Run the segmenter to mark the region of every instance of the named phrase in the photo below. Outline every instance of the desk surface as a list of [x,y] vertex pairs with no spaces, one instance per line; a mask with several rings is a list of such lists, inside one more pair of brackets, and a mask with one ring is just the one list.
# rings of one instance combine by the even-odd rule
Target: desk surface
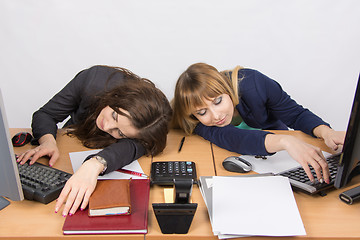
[[[346,189],[330,191],[326,197],[312,196],[295,192],[295,198],[308,236],[283,238],[278,239],[360,239],[360,204],[348,205],[341,202],[338,198],[339,193],[349,188],[356,186],[360,181],[360,177],[356,177]],[[0,238],[5,239],[26,239],[57,239],[62,238],[87,239],[98,238],[100,235],[72,236],[63,236],[62,229],[64,218],[59,214],[54,214],[55,201],[46,205],[39,203],[25,200],[20,202],[13,202],[6,208],[0,211]],[[168,144],[163,153],[153,158],[149,157],[140,157],[139,162],[146,174],[150,174],[150,162],[155,161],[189,160],[195,162],[198,176],[213,176],[238,175],[225,171],[221,164],[222,160],[231,155],[237,155],[213,145],[197,136],[186,137],[185,143],[180,154],[178,149],[183,133],[179,131],[171,131],[168,137]],[[163,188],[158,186],[152,186],[150,193],[148,228],[148,234],[120,235],[101,235],[101,238],[110,239],[120,238],[129,239],[167,239],[172,238],[183,239],[184,237],[194,239],[218,239],[213,235],[206,207],[198,187],[194,186],[192,197],[192,201],[198,203],[198,207],[194,219],[187,235],[176,234],[166,235],[162,234],[152,210],[152,203],[164,202]],[[70,172],[72,171],[68,153],[86,150],[77,139],[62,135],[60,131],[57,139],[61,155],[54,167]],[[321,140],[312,138],[300,132],[280,131],[274,131],[277,133],[292,134],[312,144],[320,147],[324,150],[328,150]],[[15,153],[20,153],[33,146],[28,145],[20,148],[15,148]],[[11,136],[17,132],[30,129],[10,129]],[[253,237],[250,239],[268,239],[268,237]],[[40,162],[47,163],[47,159],[42,158]]]

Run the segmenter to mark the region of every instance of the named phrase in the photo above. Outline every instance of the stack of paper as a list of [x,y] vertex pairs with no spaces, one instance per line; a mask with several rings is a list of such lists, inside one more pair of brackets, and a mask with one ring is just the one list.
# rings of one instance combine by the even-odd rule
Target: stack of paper
[[280,176],[271,176],[251,175],[256,177],[200,177],[200,189],[208,209],[209,214],[214,234],[220,239],[244,236],[285,236],[306,235],[304,227],[297,207],[289,181],[287,178]]

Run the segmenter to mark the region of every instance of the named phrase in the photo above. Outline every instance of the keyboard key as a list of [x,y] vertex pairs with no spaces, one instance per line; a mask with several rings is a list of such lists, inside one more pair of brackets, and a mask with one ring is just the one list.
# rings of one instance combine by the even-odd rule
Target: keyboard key
[[[316,178],[315,183],[312,183],[305,172],[305,170],[301,167],[300,167],[279,173],[279,175],[283,176],[288,177],[292,186],[296,189],[298,189],[305,192],[305,193],[312,194],[319,192],[333,186],[337,171],[337,167],[340,157],[340,155],[334,155],[327,159],[328,164],[330,173],[330,184],[322,183],[318,182]],[[312,175],[316,176],[315,170],[310,166],[309,165]]]
[[65,172],[39,163],[34,163],[32,166],[27,163],[23,165],[18,164],[19,175],[22,186],[23,192],[26,199],[40,202],[46,204],[56,199],[59,195],[66,182],[71,176],[71,174]]

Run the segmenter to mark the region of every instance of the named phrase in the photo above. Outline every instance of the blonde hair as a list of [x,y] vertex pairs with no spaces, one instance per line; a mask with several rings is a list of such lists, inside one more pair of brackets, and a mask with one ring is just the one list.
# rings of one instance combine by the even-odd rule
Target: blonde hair
[[229,71],[220,72],[213,66],[203,63],[197,63],[192,65],[184,72],[180,76],[176,84],[174,98],[171,103],[173,108],[173,112],[172,127],[176,128],[180,128],[184,130],[186,134],[192,134],[194,129],[199,122],[195,116],[191,113],[198,107],[205,105],[205,100],[209,100],[223,94],[228,94],[233,102],[234,106],[238,104],[237,85],[237,72],[242,67],[237,67],[236,73],[229,77]]
[[[235,96],[236,96],[240,95],[238,93],[238,71],[241,69],[243,69],[243,67],[238,65],[234,69],[230,70],[221,71],[230,79],[231,79],[233,89]],[[238,96],[237,98],[237,105],[238,103]],[[231,76],[230,74],[231,71]]]

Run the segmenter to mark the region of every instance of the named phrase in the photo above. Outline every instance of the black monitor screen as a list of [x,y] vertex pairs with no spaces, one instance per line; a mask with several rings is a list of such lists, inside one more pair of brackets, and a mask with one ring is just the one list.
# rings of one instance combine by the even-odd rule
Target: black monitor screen
[[358,81],[354,99],[350,117],[346,133],[343,151],[340,160],[336,177],[334,185],[337,188],[341,188],[345,186],[351,179],[355,175],[359,174],[360,146],[360,111],[360,74]]

